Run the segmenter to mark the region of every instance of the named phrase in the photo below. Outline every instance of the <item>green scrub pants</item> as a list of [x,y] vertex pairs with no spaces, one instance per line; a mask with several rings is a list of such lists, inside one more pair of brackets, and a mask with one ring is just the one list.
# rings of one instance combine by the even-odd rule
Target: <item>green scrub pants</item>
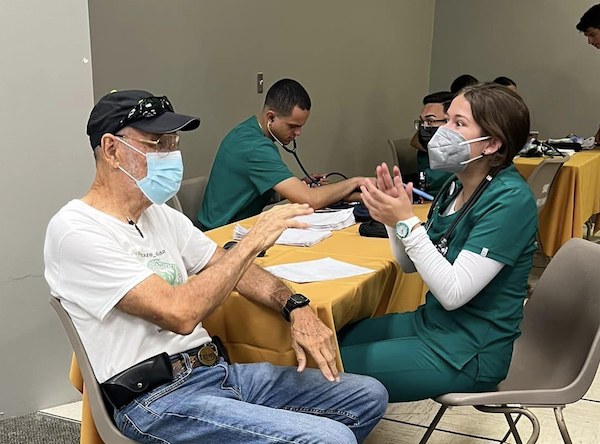
[[473,358],[461,371],[457,370],[428,346],[417,336],[414,326],[414,312],[407,312],[363,320],[342,329],[338,334],[342,360],[346,372],[372,376],[382,382],[389,392],[391,402],[405,402],[433,398],[443,394],[454,392],[481,392],[493,390],[500,381],[494,382],[477,381],[468,375],[477,373],[477,358]]

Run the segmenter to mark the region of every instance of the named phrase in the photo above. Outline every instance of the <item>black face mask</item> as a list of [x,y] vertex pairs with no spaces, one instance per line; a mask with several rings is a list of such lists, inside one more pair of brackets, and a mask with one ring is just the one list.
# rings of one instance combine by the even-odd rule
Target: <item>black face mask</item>
[[431,127],[425,128],[427,127],[420,126],[418,132],[418,140],[422,147],[426,150],[429,142],[438,129],[438,127]]

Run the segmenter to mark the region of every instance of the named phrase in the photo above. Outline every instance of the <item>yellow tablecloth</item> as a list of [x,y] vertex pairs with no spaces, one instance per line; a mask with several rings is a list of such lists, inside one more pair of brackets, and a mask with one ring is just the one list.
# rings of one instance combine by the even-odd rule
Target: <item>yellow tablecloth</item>
[[[600,149],[589,151],[582,151],[574,154],[561,168],[553,186],[545,207],[540,215],[539,226],[539,232],[545,254],[553,256],[563,244],[573,237],[581,238],[583,234],[583,225],[591,216],[600,212]],[[516,158],[513,163],[526,180],[543,158]]]
[[[393,312],[414,311],[424,300],[426,288],[418,273],[405,275],[394,260],[387,239],[365,238],[358,235],[358,224],[344,230],[335,232],[331,237],[310,248],[300,247],[272,246],[264,257],[256,260],[259,265],[265,266],[330,257],[342,261],[374,269],[376,273],[338,280],[304,284],[289,283],[293,290],[306,295],[311,301],[311,306],[323,322],[335,332],[352,321]],[[255,362],[266,361],[280,365],[297,365],[295,356],[290,344],[289,324],[277,313],[263,306],[247,300],[235,292],[203,323],[211,335],[219,335],[226,345],[232,360],[236,362]],[[80,371],[73,355],[70,374],[71,383],[83,393],[84,400],[80,443],[85,444],[102,444],[94,426]],[[205,233],[220,245],[232,239],[234,223]],[[417,205],[414,212],[425,222],[430,205]],[[254,218],[240,223],[247,228],[251,228]],[[337,350],[338,368],[343,368]],[[314,361],[308,364],[314,366]]]
[[[425,285],[417,274],[405,275],[393,259],[387,239],[365,238],[358,235],[358,225],[334,233],[331,237],[310,248],[275,246],[269,249],[265,257],[256,260],[263,267],[279,264],[311,260],[327,257],[377,270],[375,273],[340,280],[303,284],[289,283],[293,290],[307,296],[311,301],[311,306],[325,324],[333,330],[338,330],[350,322],[391,312],[415,310],[424,301]],[[220,336],[225,343],[233,360],[237,362],[249,362],[266,361],[279,365],[296,365],[295,355],[290,345],[289,326],[278,313],[247,300],[235,292],[203,323],[209,332]],[[232,239],[234,223],[206,233],[209,237],[221,245]],[[415,207],[420,218],[425,221],[429,205]],[[247,228],[251,228],[254,218],[240,223]],[[338,355],[338,367],[342,365]]]

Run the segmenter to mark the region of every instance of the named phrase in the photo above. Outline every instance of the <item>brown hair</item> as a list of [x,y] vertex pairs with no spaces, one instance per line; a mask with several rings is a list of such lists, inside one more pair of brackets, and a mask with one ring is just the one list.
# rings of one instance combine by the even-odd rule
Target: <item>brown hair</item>
[[499,150],[490,156],[491,166],[505,168],[511,165],[514,157],[523,147],[527,141],[530,128],[530,117],[528,108],[520,96],[516,93],[501,85],[490,83],[483,83],[466,87],[460,92],[470,104],[474,120],[482,129],[482,136],[491,136],[502,142]]

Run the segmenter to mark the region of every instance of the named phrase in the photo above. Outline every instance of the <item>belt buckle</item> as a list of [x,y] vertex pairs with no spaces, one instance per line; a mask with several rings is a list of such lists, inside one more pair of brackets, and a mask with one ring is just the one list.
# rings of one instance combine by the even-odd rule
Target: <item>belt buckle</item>
[[203,346],[198,350],[197,355],[198,360],[205,366],[212,366],[219,360],[216,347],[214,344],[210,343]]

